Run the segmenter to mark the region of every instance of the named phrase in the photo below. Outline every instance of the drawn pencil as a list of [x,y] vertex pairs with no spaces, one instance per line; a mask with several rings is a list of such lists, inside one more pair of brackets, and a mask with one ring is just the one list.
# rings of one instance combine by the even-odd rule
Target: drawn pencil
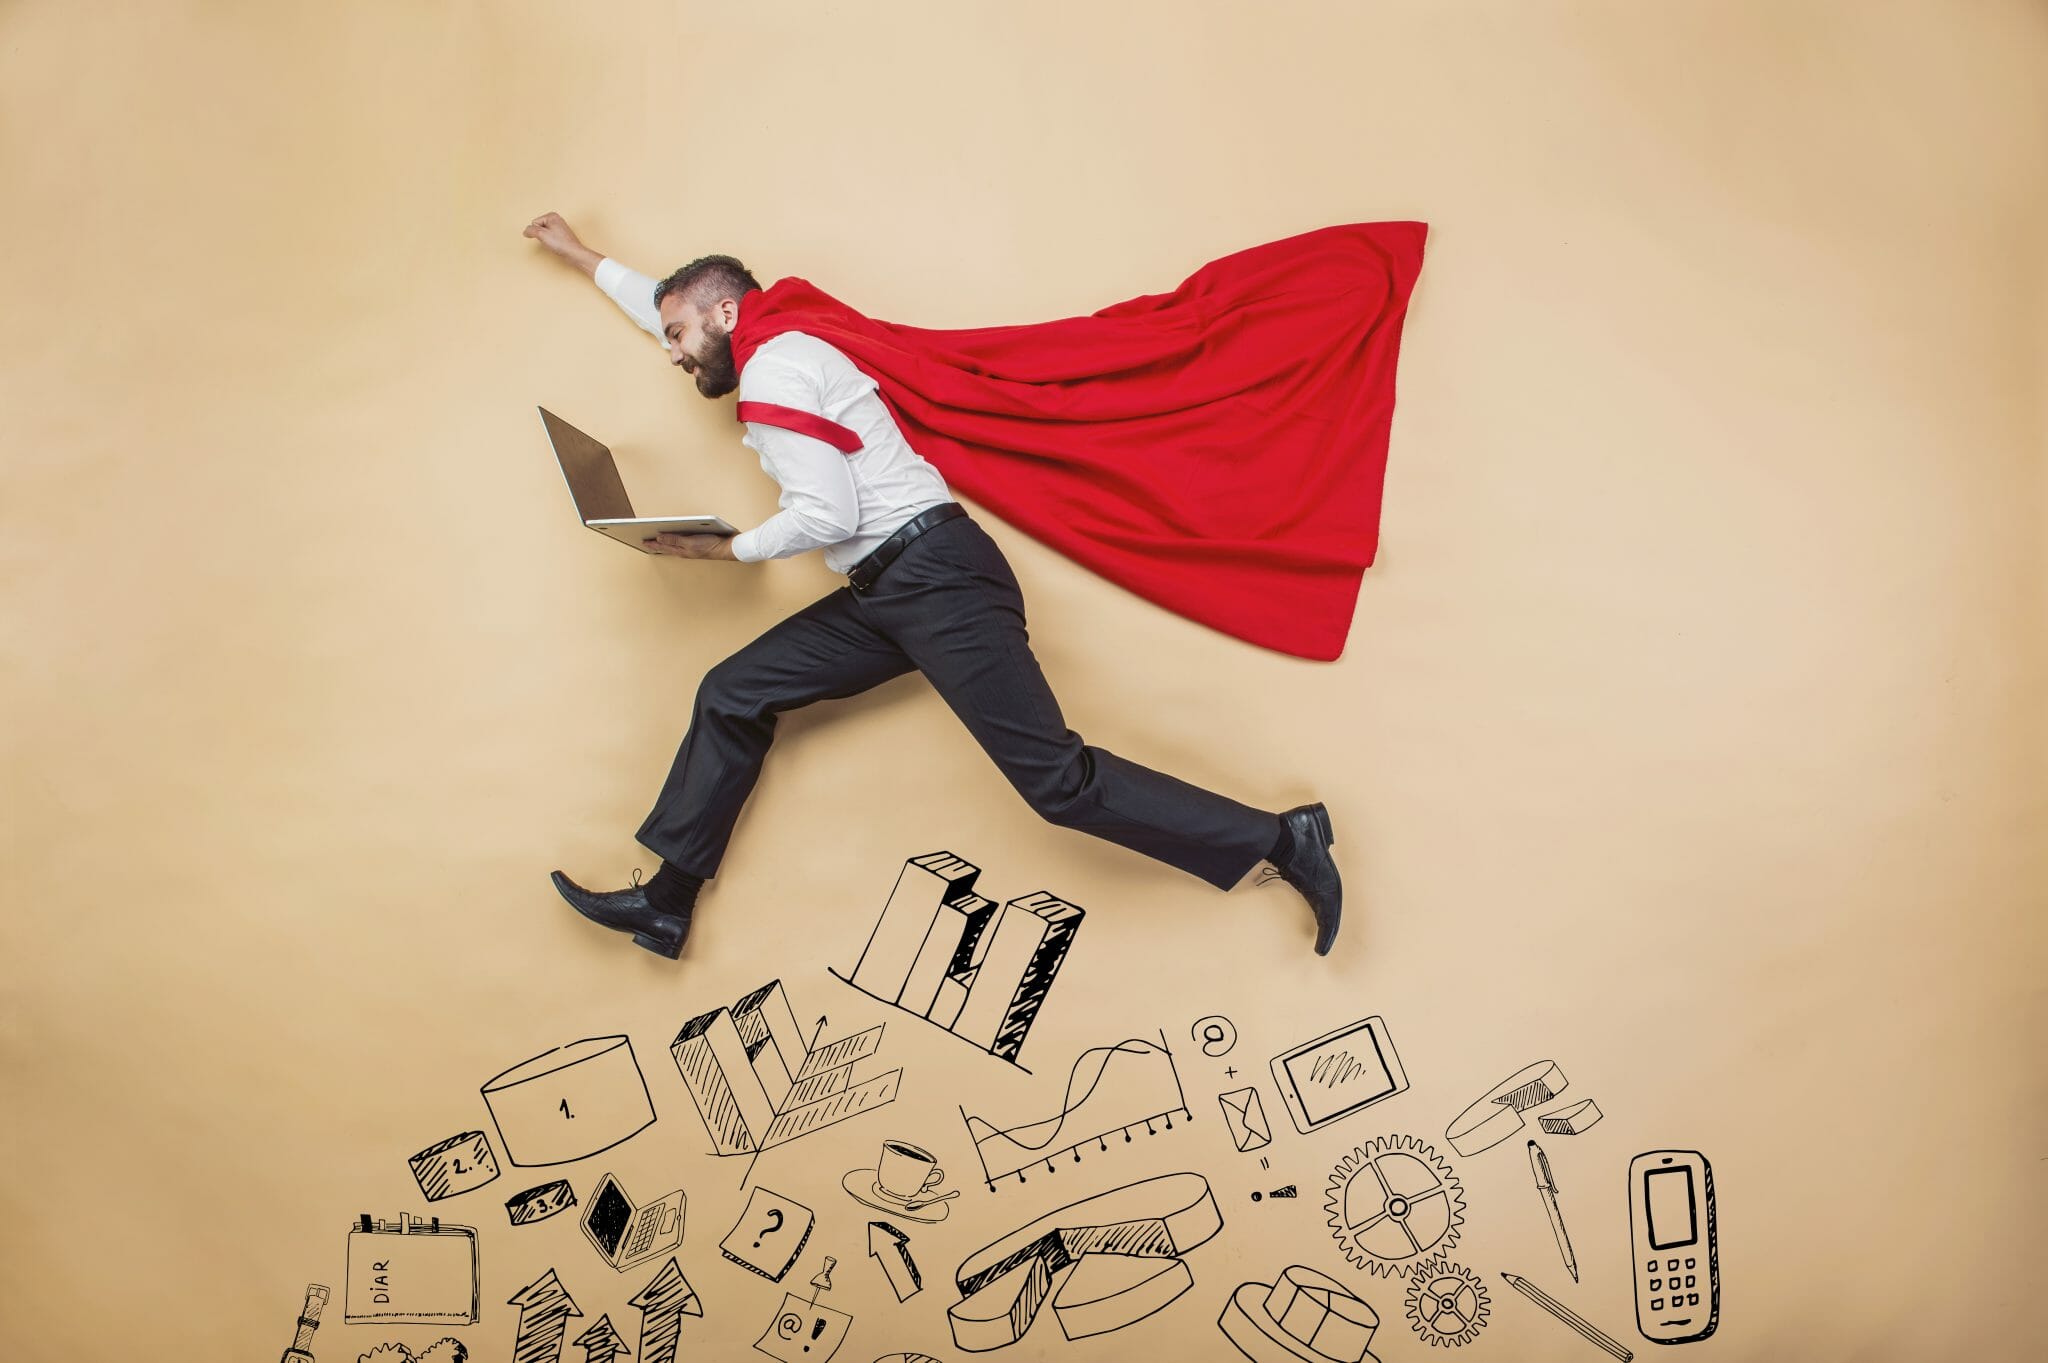
[[1623,1363],[1630,1363],[1634,1355],[1630,1350],[1520,1276],[1505,1272],[1501,1275],[1510,1286],[1577,1332],[1583,1337]]

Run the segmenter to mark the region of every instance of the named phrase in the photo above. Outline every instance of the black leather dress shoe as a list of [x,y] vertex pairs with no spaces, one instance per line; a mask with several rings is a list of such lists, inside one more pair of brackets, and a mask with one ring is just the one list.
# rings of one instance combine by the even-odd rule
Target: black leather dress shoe
[[1340,874],[1328,849],[1334,841],[1326,806],[1316,803],[1290,809],[1279,816],[1289,836],[1290,848],[1283,861],[1274,863],[1277,874],[1304,896],[1313,910],[1318,928],[1315,952],[1327,956],[1338,932],[1341,918],[1342,892]]
[[617,891],[597,892],[583,889],[558,870],[551,873],[553,883],[564,899],[583,916],[606,927],[631,934],[638,945],[670,959],[678,958],[689,931],[691,919],[689,915],[678,916],[660,911],[649,903],[644,887],[639,884],[637,874],[633,885]]

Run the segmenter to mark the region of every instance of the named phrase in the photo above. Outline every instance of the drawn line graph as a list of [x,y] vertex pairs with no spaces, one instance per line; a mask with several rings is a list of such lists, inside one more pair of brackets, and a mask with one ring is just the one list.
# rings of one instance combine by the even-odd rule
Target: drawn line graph
[[1084,1051],[1072,1066],[1058,1113],[1006,1128],[960,1109],[991,1192],[1001,1179],[1013,1177],[1023,1184],[1041,1163],[1046,1173],[1057,1173],[1056,1158],[1069,1155],[1078,1164],[1088,1144],[1106,1154],[1109,1136],[1121,1134],[1127,1144],[1140,1126],[1150,1135],[1173,1129],[1176,1117],[1184,1123],[1192,1120],[1173,1058],[1162,1030],[1156,1042],[1148,1038],[1132,1038]]

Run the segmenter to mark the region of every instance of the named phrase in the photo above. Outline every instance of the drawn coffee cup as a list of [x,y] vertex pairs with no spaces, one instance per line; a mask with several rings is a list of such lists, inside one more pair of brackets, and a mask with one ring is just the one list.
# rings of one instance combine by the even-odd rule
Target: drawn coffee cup
[[904,1141],[883,1141],[875,1176],[876,1188],[896,1201],[912,1204],[944,1183],[945,1173],[930,1152]]

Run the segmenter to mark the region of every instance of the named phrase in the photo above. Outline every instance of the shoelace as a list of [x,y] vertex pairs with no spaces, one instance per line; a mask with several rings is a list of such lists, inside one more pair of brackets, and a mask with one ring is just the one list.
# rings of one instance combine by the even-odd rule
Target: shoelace
[[1284,873],[1275,867],[1268,866],[1260,872],[1254,883],[1256,887],[1278,880],[1286,879]]
[[631,887],[635,888],[640,887],[643,873],[642,868],[636,867],[631,871]]

